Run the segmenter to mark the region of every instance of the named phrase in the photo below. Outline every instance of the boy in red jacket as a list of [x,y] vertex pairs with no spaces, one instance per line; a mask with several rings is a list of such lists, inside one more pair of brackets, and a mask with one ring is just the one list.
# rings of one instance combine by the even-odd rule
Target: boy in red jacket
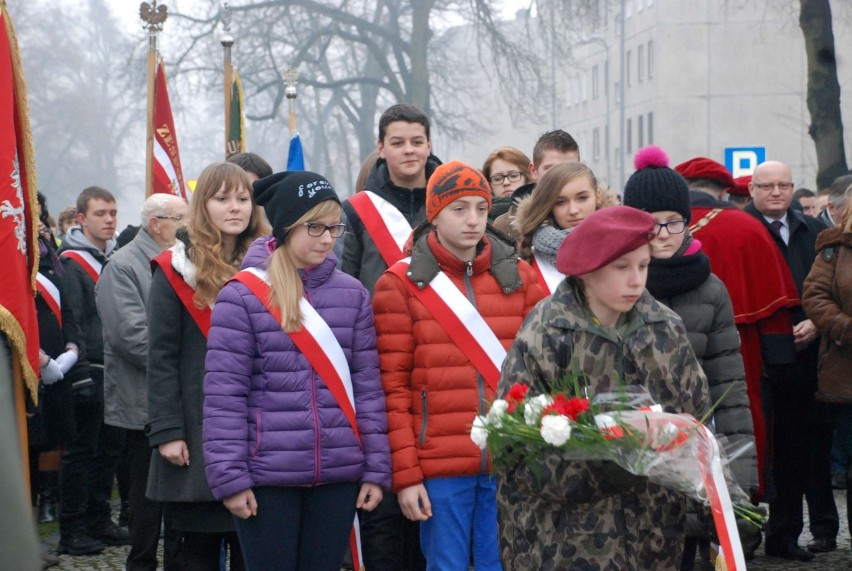
[[472,442],[469,435],[472,418],[487,411],[487,403],[494,399],[502,361],[525,316],[544,295],[529,265],[519,260],[513,246],[486,233],[487,215],[492,201],[489,184],[478,170],[457,161],[438,166],[428,183],[426,201],[427,222],[414,230],[410,257],[392,266],[377,282],[373,298],[383,387],[387,397],[388,424],[393,466],[393,483],[402,511],[410,520],[421,521],[421,544],[429,569],[467,568],[472,543],[476,570],[501,570],[497,540],[496,485],[490,474],[489,456]]

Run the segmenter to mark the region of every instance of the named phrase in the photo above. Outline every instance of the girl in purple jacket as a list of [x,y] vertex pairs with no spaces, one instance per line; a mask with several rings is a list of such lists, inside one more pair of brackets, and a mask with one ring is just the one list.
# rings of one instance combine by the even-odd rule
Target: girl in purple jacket
[[221,290],[212,314],[204,387],[204,452],[208,481],[214,495],[233,513],[248,569],[339,571],[357,509],[373,510],[390,484],[390,461],[384,395],[381,385],[369,292],[355,279],[337,270],[332,248],[344,231],[339,200],[329,181],[312,172],[296,171],[276,174],[254,182],[254,196],[273,224],[273,236],[256,240],[243,261],[243,271]]

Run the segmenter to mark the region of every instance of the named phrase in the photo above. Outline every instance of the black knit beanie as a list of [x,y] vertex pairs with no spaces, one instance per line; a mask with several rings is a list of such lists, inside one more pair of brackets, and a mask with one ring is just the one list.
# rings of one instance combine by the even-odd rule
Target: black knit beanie
[[273,174],[255,181],[253,185],[253,194],[255,202],[263,207],[270,222],[278,247],[283,244],[287,234],[287,229],[314,207],[322,202],[329,200],[340,202],[335,190],[329,181],[319,174],[308,171],[287,171]]
[[673,211],[681,214],[688,223],[691,219],[691,207],[689,197],[689,190],[686,180],[674,170],[668,167],[668,156],[661,148],[654,146],[644,148],[637,152],[634,161],[634,165],[637,170],[632,174],[625,185],[623,196],[623,204],[651,213],[661,211]]

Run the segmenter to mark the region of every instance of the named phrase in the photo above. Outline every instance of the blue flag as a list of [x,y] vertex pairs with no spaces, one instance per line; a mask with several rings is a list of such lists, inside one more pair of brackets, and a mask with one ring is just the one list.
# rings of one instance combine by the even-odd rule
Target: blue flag
[[287,165],[287,171],[301,171],[305,170],[303,150],[299,134],[297,132],[290,140]]

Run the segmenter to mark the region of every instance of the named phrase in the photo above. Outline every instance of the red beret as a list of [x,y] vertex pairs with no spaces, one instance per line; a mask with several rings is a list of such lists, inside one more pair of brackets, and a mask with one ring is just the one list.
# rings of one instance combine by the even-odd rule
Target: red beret
[[675,170],[687,179],[710,179],[718,182],[727,189],[733,186],[734,182],[732,176],[725,166],[711,159],[702,157],[697,157],[682,163],[676,166]]
[[609,263],[649,242],[653,235],[655,220],[650,214],[631,207],[618,205],[601,209],[586,218],[564,239],[558,251],[556,265],[558,271],[564,274],[577,276],[589,273],[601,268]]
[[751,175],[746,175],[734,179],[734,185],[728,189],[728,194],[734,195],[745,196],[750,196],[749,187],[752,177]]

